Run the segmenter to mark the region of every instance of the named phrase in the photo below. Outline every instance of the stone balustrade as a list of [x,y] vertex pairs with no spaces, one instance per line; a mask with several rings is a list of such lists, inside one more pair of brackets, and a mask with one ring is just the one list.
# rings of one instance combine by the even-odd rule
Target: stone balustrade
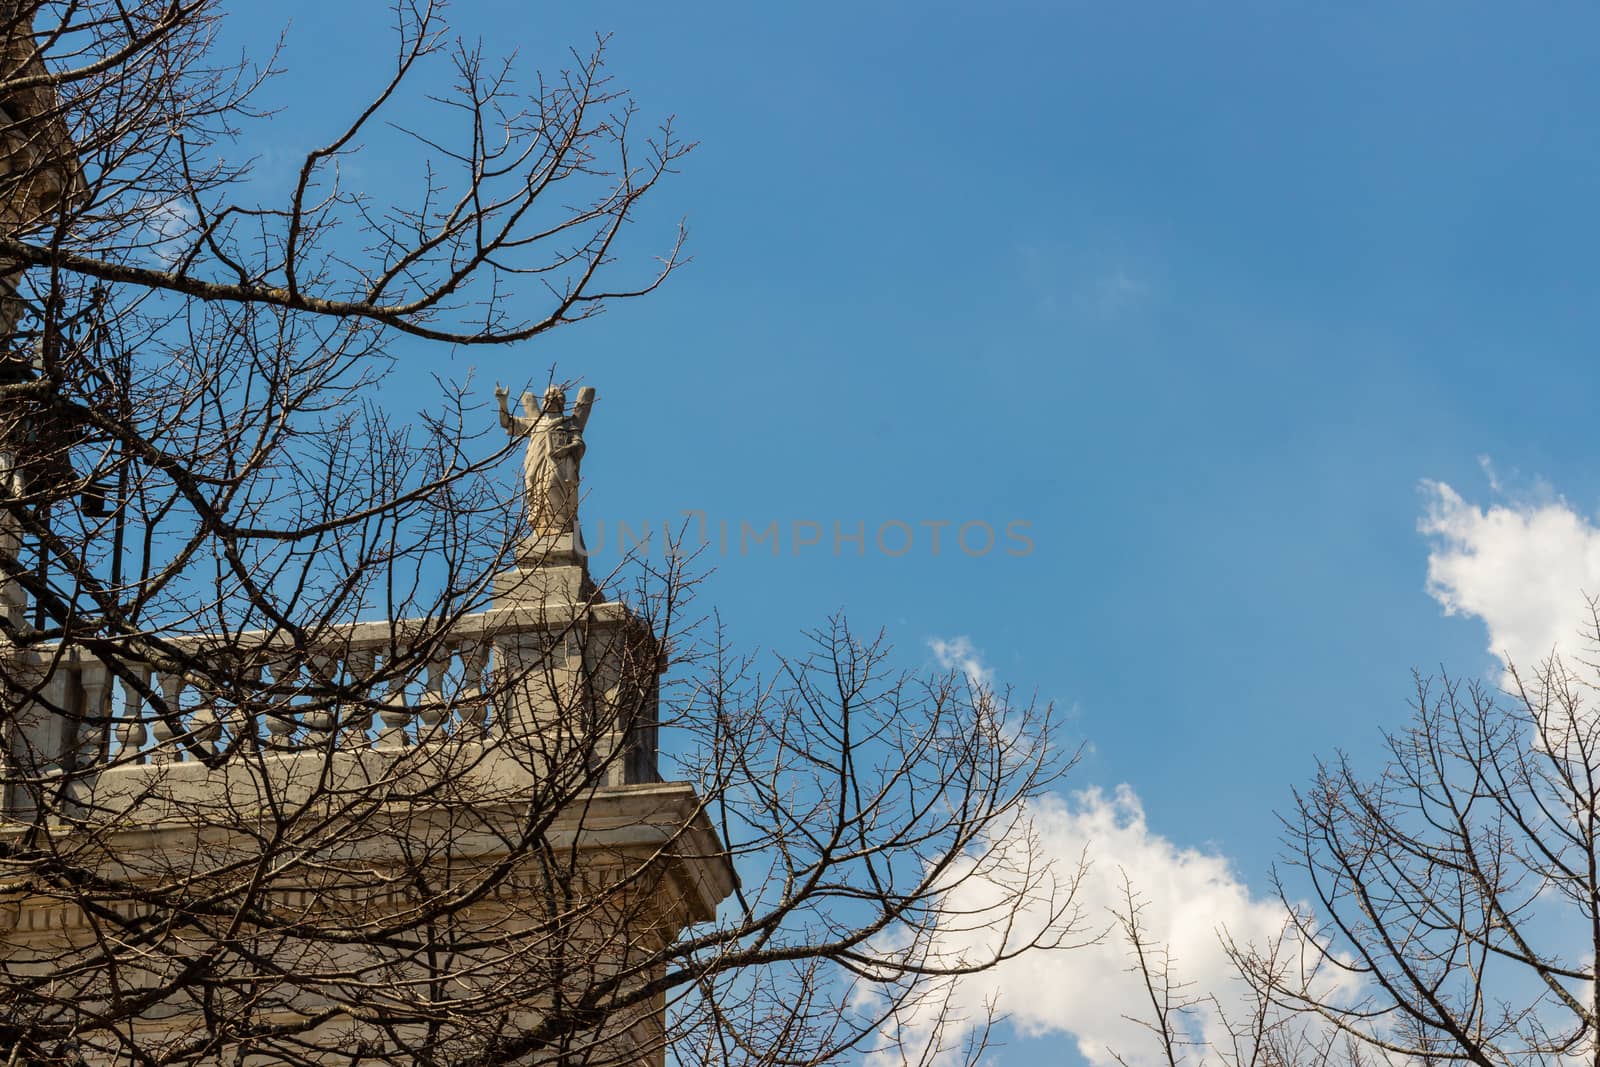
[[217,763],[237,755],[311,755],[348,750],[394,751],[449,741],[489,742],[512,735],[584,737],[594,750],[586,759],[605,759],[625,747],[609,784],[655,781],[655,684],[661,653],[648,628],[618,603],[602,603],[554,614],[513,606],[462,616],[445,625],[432,620],[357,623],[327,627],[310,636],[286,633],[192,634],[118,644],[108,663],[87,648],[42,644],[1,650],[13,681],[34,693],[9,749],[11,769],[43,775],[134,765]]

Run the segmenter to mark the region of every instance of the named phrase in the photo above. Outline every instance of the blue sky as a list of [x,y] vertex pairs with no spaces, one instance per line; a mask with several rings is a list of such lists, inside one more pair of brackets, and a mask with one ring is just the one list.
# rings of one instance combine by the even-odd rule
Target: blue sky
[[[1375,762],[1380,729],[1405,722],[1412,668],[1494,678],[1490,646],[1534,649],[1578,624],[1600,480],[1592,460],[1600,214],[1595,211],[1600,15],[1579,5],[1404,4],[992,3],[554,5],[458,0],[456,28],[548,68],[597,31],[614,32],[609,65],[651,118],[671,114],[699,147],[641,223],[641,239],[687,218],[694,261],[655,296],[510,352],[414,353],[384,401],[426,404],[426,374],[541,382],[550,364],[599,388],[585,469],[588,520],[661,523],[694,508],[731,523],[784,524],[783,555],[722,555],[705,592],[743,645],[781,648],[841,607],[858,627],[886,626],[909,666],[937,664],[930,640],[965,637],[995,678],[1057,701],[1068,730],[1091,745],[1070,789],[1130,787],[1149,839],[1219,861],[1251,893],[1263,892],[1289,790],[1338,748]],[[243,44],[291,23],[276,117],[252,150],[286,158],[334,129],[324,102],[378,84],[388,49],[382,3],[293,1],[238,11],[226,33]],[[1031,523],[1029,555],[930,553],[923,521]],[[918,539],[904,557],[833,555],[831,525],[911,523]],[[995,1063],[1049,1062],[1089,1036],[1044,1013]],[[790,522],[822,522],[824,547],[791,554]],[[1520,601],[1531,574],[1545,579],[1537,603]]]

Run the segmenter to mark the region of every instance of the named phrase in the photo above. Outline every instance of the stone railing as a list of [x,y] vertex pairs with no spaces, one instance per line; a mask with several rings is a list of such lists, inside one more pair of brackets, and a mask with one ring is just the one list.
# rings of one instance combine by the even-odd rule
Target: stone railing
[[[114,668],[86,649],[44,644],[2,651],[15,689],[6,700],[23,705],[7,750],[12,773],[48,774],[99,767],[221,761],[230,753],[301,755],[367,749],[392,751],[453,739],[485,740],[552,729],[587,739],[605,756],[627,749],[607,777],[614,784],[655,780],[655,684],[661,656],[649,629],[617,603],[601,603],[555,619],[521,606],[462,616],[446,627],[429,620],[359,623],[325,627],[311,639],[282,634],[188,635],[143,641],[139,655],[118,650]],[[226,698],[230,689],[251,694],[241,705]]]

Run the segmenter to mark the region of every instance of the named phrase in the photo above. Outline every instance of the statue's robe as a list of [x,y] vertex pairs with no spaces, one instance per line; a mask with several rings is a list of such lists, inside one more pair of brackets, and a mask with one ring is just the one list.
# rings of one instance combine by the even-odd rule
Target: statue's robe
[[543,416],[532,421],[527,433],[527,451],[524,459],[523,474],[530,522],[536,534],[552,534],[570,531],[575,527],[579,485],[580,462],[586,447],[573,418],[566,416]]

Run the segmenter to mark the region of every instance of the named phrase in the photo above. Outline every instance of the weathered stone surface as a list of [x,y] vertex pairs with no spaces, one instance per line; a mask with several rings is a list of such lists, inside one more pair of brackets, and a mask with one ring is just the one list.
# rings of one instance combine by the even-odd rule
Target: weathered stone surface
[[525,415],[512,415],[507,405],[507,389],[496,387],[500,423],[511,436],[526,438],[527,447],[523,467],[523,482],[529,523],[536,535],[552,535],[576,530],[580,483],[580,464],[586,448],[583,435],[596,394],[593,388],[580,389],[572,414],[565,413],[566,395],[559,386],[551,385],[544,394],[542,406],[535,406],[532,394],[524,392],[519,399]]
[[[362,832],[309,848],[302,874],[270,882],[254,922],[307,981],[279,979],[283,1020],[331,1018],[308,1038],[342,1063],[363,1040],[395,1040],[342,1007],[339,981],[315,976],[380,973],[411,981],[388,948],[345,935],[420,905],[405,889],[419,853],[463,885],[487,877],[492,889],[450,919],[464,940],[487,946],[465,955],[459,981],[498,996],[508,974],[523,991],[514,1011],[521,1024],[536,1022],[553,997],[624,974],[634,984],[661,972],[651,956],[689,925],[711,919],[736,883],[731,863],[691,784],[659,781],[655,762],[661,646],[644,622],[595,588],[577,535],[570,529],[540,531],[519,546],[514,567],[494,578],[492,609],[454,620],[420,676],[389,692],[299,716],[271,714],[267,723],[233,720],[181,669],[154,659],[142,671],[144,686],[180,715],[153,716],[135,689],[117,706],[106,666],[83,649],[0,647],[18,678],[34,673],[49,707],[76,709],[71,719],[44,710],[15,717],[4,752],[34,775],[66,782],[43,813],[17,788],[5,798],[0,845],[44,824],[79,866],[125,893],[104,906],[138,918],[149,905],[138,887],[179,886],[180,903],[197,891],[223,902],[216,923],[236,922],[225,903],[250,892],[238,873],[251,870],[286,811],[326,820],[359,819]],[[92,977],[103,944],[87,898],[13,878],[0,894],[0,951],[12,976],[46,975],[70,963]],[[325,677],[373,676],[373,663],[431,632],[426,620],[385,620],[334,627],[314,649],[292,647],[282,635],[164,635],[160,648],[188,659],[247,655]],[[658,994],[597,1023],[590,1034],[618,1063],[663,1064],[665,1001]],[[182,997],[162,996],[141,1017],[136,1030],[157,1044],[199,1030]],[[199,946],[222,936],[202,909],[182,936]],[[135,979],[159,988],[182,959],[163,955]],[[554,985],[538,985],[540,960],[576,960]],[[266,933],[287,915],[301,934]],[[84,978],[84,1003],[91,1012],[99,987]],[[552,913],[551,878],[567,893]],[[490,677],[509,681],[486,697]]]

